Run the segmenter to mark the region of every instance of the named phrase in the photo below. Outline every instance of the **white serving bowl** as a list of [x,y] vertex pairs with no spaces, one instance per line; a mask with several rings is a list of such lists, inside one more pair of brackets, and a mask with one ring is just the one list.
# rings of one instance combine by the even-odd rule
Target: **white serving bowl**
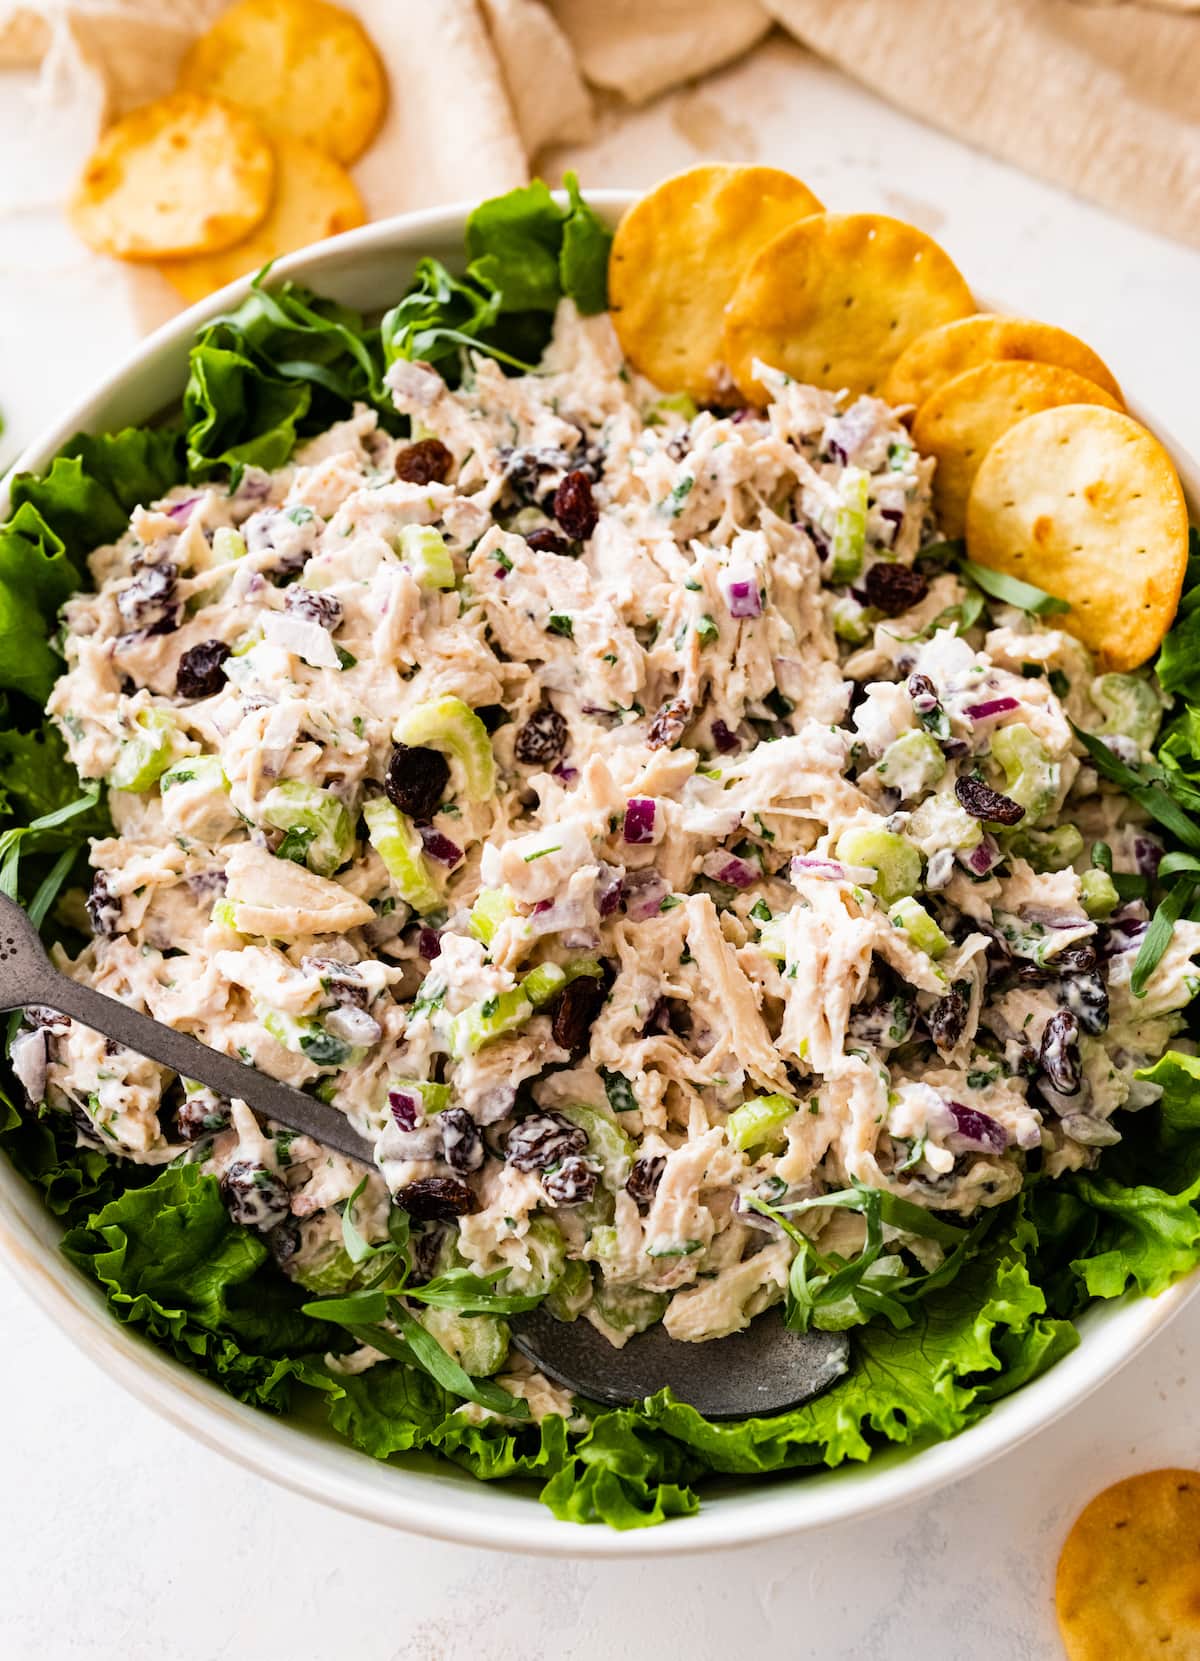
[[[725,1481],[704,1493],[699,1515],[628,1534],[561,1523],[536,1501],[535,1488],[483,1483],[434,1457],[414,1456],[402,1463],[382,1464],[353,1449],[311,1418],[279,1419],[238,1402],[109,1316],[101,1290],[58,1251],[61,1231],[34,1191],[0,1157],[0,1247],[17,1278],[80,1348],[147,1405],[222,1454],[295,1490],[376,1522],[445,1540],[514,1551],[609,1558],[660,1555],[741,1545],[868,1514],[922,1496],[1001,1455],[1060,1416],[1129,1361],[1200,1289],[1196,1274],[1154,1299],[1127,1297],[1089,1309],[1079,1321],[1083,1342],[1051,1371],[996,1405],[985,1418],[956,1438],[919,1451],[883,1451],[865,1465],[751,1481]],[[362,228],[280,261],[274,269],[363,310],[380,309],[398,299],[418,258],[431,253],[451,265],[460,260],[467,204],[410,215]],[[127,362],[20,456],[16,470],[42,471],[63,442],[79,429],[101,432],[144,422],[178,400],[185,382],[187,348],[199,324],[242,300],[249,284],[243,279],[189,310],[151,336]],[[1194,509],[1200,504],[1200,470],[1174,443],[1170,445]],[[631,192],[601,191],[588,197],[613,223],[633,197]],[[7,510],[0,490],[0,521]]]

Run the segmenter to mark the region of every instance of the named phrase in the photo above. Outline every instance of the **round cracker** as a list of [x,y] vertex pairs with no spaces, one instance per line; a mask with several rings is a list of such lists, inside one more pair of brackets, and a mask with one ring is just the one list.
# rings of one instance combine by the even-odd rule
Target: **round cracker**
[[966,531],[968,553],[977,563],[1017,576],[1067,601],[1072,606],[1060,624],[1094,651],[1105,669],[1128,670],[1142,663],[1156,650],[1174,617],[1187,561],[1188,527],[1185,498],[1171,459],[1155,438],[1125,413],[1094,404],[1064,406],[1025,417],[994,443],[978,469],[967,504]]
[[176,93],[133,110],[105,132],[83,171],[68,210],[74,231],[94,250],[132,260],[217,251],[241,239],[263,219],[271,200],[274,164],[270,143],[248,115],[222,102],[192,93]]
[[1060,1630],[1069,1661],[1146,1661],[1150,1656],[1168,1661],[1200,1661],[1200,1473],[1181,1469],[1161,1469],[1120,1481],[1096,1496],[1076,1519],[1059,1558],[1056,1585],[1056,1606]]
[[816,214],[787,228],[761,251],[746,271],[726,310],[724,356],[740,389],[752,402],[765,403],[766,393],[752,371],[756,358],[803,383],[855,393],[878,393],[893,362],[914,338],[932,328],[975,311],[966,282],[941,246],[915,227],[882,214]]
[[1097,404],[1117,410],[1121,405],[1106,391],[1077,373],[1040,362],[986,362],[941,385],[919,408],[912,428],[914,444],[922,454],[932,456],[938,461],[933,483],[933,500],[941,531],[946,537],[961,537],[965,530],[967,501],[973,479],[989,448],[1005,431],[1030,414],[1066,404]]
[[180,294],[191,303],[284,254],[365,223],[365,211],[356,186],[342,166],[316,147],[298,140],[279,140],[276,144],[276,187],[269,213],[251,235],[222,253],[160,263],[160,269]]
[[941,384],[983,363],[1032,360],[1074,371],[1109,393],[1123,407],[1121,388],[1104,362],[1083,340],[1056,326],[1022,318],[977,313],[926,332],[911,343],[891,367],[883,394],[892,405],[921,405]]
[[706,164],[669,178],[641,199],[622,219],[614,236],[609,269],[610,309],[623,352],[632,365],[666,391],[685,391],[700,402],[728,400],[729,383],[721,368],[724,309],[753,255],[793,221],[820,211],[822,204],[802,182],[785,172],[771,167]]
[[370,38],[355,17],[325,0],[240,0],[189,48],[180,72],[180,86],[221,97],[250,111],[272,137],[296,138],[317,145],[343,163],[350,163],[365,149],[381,125],[388,100],[385,72]]

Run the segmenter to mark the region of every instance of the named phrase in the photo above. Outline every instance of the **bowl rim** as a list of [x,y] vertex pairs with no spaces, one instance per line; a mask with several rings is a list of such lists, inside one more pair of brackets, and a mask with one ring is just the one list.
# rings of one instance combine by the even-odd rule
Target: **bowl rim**
[[[1055,1421],[1119,1371],[1200,1292],[1200,1272],[1194,1272],[1154,1299],[1132,1295],[1087,1310],[1081,1320],[1081,1344],[1049,1371],[1003,1400],[958,1436],[915,1450],[882,1450],[865,1465],[784,1474],[732,1493],[705,1496],[699,1514],[624,1534],[599,1526],[572,1528],[512,1487],[482,1483],[446,1465],[427,1483],[405,1466],[376,1462],[347,1444],[313,1440],[288,1423],[237,1401],[112,1317],[96,1286],[59,1254],[47,1252],[42,1235],[53,1223],[36,1194],[5,1158],[0,1161],[0,1247],[15,1278],[75,1345],[143,1403],[205,1445],[288,1489],[376,1523],[447,1542],[540,1555],[603,1559],[674,1555],[746,1545],[875,1514],[920,1498],[988,1464]],[[17,471],[39,471],[75,431],[111,428],[116,416],[103,410],[123,397],[134,400],[129,420],[147,420],[160,405],[136,404],[137,388],[172,362],[180,363],[197,327],[239,302],[250,288],[245,276],[167,321],[21,452],[0,487],[0,518],[7,511],[8,483]],[[318,288],[392,255],[413,258],[448,240],[459,246],[473,200],[397,216],[343,234],[275,262],[272,278],[300,278]],[[1200,468],[1160,425],[1153,426],[1175,461],[1194,511],[1200,502]],[[612,223],[639,193],[605,188],[587,192],[588,199]]]

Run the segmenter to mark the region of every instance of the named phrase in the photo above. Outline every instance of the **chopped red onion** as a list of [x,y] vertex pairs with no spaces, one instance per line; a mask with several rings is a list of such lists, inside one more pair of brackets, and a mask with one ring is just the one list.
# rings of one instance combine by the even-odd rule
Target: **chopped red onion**
[[463,859],[462,850],[447,837],[431,826],[422,825],[418,827],[425,853],[431,858],[442,864],[453,867]]
[[988,833],[984,833],[979,844],[968,851],[963,862],[974,875],[985,876],[999,863],[1002,857],[998,844]]
[[878,872],[872,867],[849,865],[843,862],[815,856],[797,856],[792,859],[790,868],[793,876],[806,876],[831,881],[847,881],[860,884],[872,884],[877,878]]
[[341,665],[337,650],[328,630],[315,623],[290,614],[272,612],[265,615],[263,621],[264,637],[268,643],[295,654],[312,667],[338,669]]
[[605,918],[614,914],[621,904],[622,892],[621,871],[603,862],[600,867],[595,890],[596,905],[599,916]]
[[762,873],[758,866],[743,858],[716,849],[704,856],[701,867],[703,874],[713,880],[737,889],[748,888],[761,879]]
[[1009,696],[1002,696],[976,704],[966,706],[965,712],[973,722],[982,722],[1010,712],[1020,707],[1019,699]]
[[196,494],[173,504],[166,510],[168,516],[173,519],[185,522],[189,519],[196,505],[203,499],[201,494]]
[[323,1017],[323,1025],[336,1037],[354,1046],[372,1046],[382,1038],[382,1027],[366,1010],[347,1004],[334,1009]]
[[631,845],[643,845],[653,843],[655,838],[656,801],[652,798],[635,797],[628,800],[624,817],[623,836],[624,842]]
[[427,961],[431,962],[441,955],[440,938],[436,930],[428,927],[422,927],[419,932],[417,948],[421,957]]
[[994,1153],[1003,1152],[1008,1144],[1008,1134],[1004,1127],[988,1115],[957,1102],[952,1101],[947,1104],[957,1127],[956,1133],[962,1144],[970,1150]]
[[1022,1126],[1017,1135],[1017,1146],[1024,1151],[1031,1151],[1042,1146],[1042,1133],[1040,1124],[1031,1122]]
[[735,618],[755,618],[761,615],[762,607],[757,575],[753,567],[746,564],[740,564],[729,568],[720,574],[718,580],[731,616]]
[[423,1104],[420,1097],[412,1092],[393,1090],[388,1092],[388,1104],[394,1120],[401,1131],[409,1132],[416,1129],[423,1115]]
[[1137,835],[1134,841],[1134,855],[1139,875],[1151,878],[1157,877],[1158,868],[1164,854],[1164,849],[1158,842],[1149,836]]
[[622,886],[626,915],[633,920],[644,920],[658,912],[662,901],[669,891],[666,883],[653,867],[643,871],[630,873],[625,877]]

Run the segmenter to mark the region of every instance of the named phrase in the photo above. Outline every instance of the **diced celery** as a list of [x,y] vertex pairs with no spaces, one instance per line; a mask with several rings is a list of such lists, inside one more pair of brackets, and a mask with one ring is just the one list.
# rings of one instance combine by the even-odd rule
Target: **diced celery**
[[562,966],[548,962],[537,966],[523,978],[522,987],[530,1001],[537,1007],[547,1002],[571,981],[583,977],[601,978],[603,974],[602,965],[594,958],[577,958]]
[[134,737],[122,742],[108,782],[113,788],[138,793],[146,792],[162,775],[170,765],[178,727],[173,715],[167,711],[152,708],[140,711],[135,722],[137,731]]
[[912,812],[908,826],[908,834],[930,854],[944,847],[966,851],[978,845],[984,833],[980,821],[968,814],[947,790],[942,789],[925,798]]
[[448,695],[419,704],[399,721],[393,735],[398,743],[417,747],[426,746],[442,750],[458,762],[463,772],[467,798],[471,801],[484,801],[491,797],[495,788],[495,765],[490,736],[481,719],[459,698]]
[[418,1312],[417,1318],[424,1327],[467,1373],[474,1377],[485,1377],[495,1373],[503,1366],[509,1351],[510,1329],[507,1322],[494,1315],[483,1314],[470,1316],[448,1309],[429,1307]]
[[237,909],[234,901],[222,896],[215,901],[212,907],[210,916],[212,922],[222,927],[237,931]]
[[831,608],[832,625],[835,637],[849,644],[861,644],[867,640],[871,631],[864,606],[850,594],[837,597]]
[[1070,824],[1064,824],[1049,832],[1017,832],[1008,845],[1009,853],[1027,860],[1034,869],[1040,872],[1058,872],[1070,866],[1083,850],[1084,840],[1078,828]]
[[567,1260],[562,1276],[546,1295],[545,1308],[556,1319],[563,1322],[573,1322],[592,1302],[592,1280],[587,1264],[577,1259]]
[[400,530],[398,541],[398,552],[411,571],[419,587],[425,590],[448,590],[456,587],[457,577],[452,558],[443,537],[434,527],[408,523]]
[[420,915],[437,910],[443,904],[441,893],[430,875],[420,836],[410,822],[386,797],[378,796],[365,801],[362,811],[371,844],[379,854],[395,887],[403,900]]
[[238,531],[230,527],[220,527],[214,531],[212,543],[212,555],[215,563],[224,564],[244,557],[247,552],[247,546],[243,537]]
[[497,1288],[508,1294],[541,1296],[549,1292],[562,1276],[566,1265],[566,1242],[560,1230],[550,1218],[538,1214],[532,1220],[522,1242],[530,1260],[528,1265],[513,1266]]
[[836,513],[832,543],[832,558],[830,581],[835,584],[851,583],[861,571],[864,557],[867,522],[869,476],[862,468],[846,467],[839,485],[842,502]]
[[621,1127],[597,1109],[583,1104],[566,1104],[555,1109],[588,1135],[586,1156],[599,1162],[602,1167],[602,1175],[605,1185],[615,1193],[623,1189],[631,1172],[635,1154],[634,1144]]
[[698,413],[697,405],[687,392],[681,392],[660,397],[651,406],[645,418],[646,425],[650,426],[662,424],[662,415],[669,413],[680,415],[688,422],[694,420]]
[[854,827],[842,833],[836,848],[837,858],[847,864],[873,867],[878,874],[872,890],[883,904],[889,905],[901,897],[912,893],[920,883],[922,867],[921,855],[917,848],[904,837],[896,833],[868,827]]
[[1043,743],[1024,722],[996,729],[991,740],[991,756],[1003,768],[1005,776],[1004,793],[1026,809],[1026,825],[1034,824],[1055,802],[1059,788],[1061,771],[1058,763],[1052,761]]
[[919,795],[933,787],[945,775],[946,761],[940,745],[930,733],[914,730],[905,733],[888,745],[874,769],[880,780],[888,787],[899,791],[903,799]]
[[786,915],[773,918],[761,926],[758,943],[765,956],[782,963],[786,958],[786,951],[783,941],[783,937],[786,920]]
[[1093,679],[1090,690],[1091,700],[1104,716],[1101,732],[1125,735],[1146,751],[1153,743],[1163,716],[1163,704],[1148,678],[1136,674],[1108,673]]
[[354,1066],[367,1054],[364,1048],[354,1046],[328,1032],[315,1019],[295,1017],[285,1012],[256,1005],[256,1014],[264,1030],[281,1045],[294,1053],[303,1055],[317,1066],[339,1068]]
[[756,1148],[778,1149],[785,1141],[785,1126],[798,1109],[797,1101],[785,1095],[776,1093],[753,1098],[743,1103],[730,1114],[725,1125],[725,1135],[732,1146],[743,1152]]
[[169,767],[162,774],[159,780],[160,793],[164,794],[177,786],[194,782],[206,789],[229,790],[229,782],[224,773],[219,757],[211,755],[199,755],[185,758]]
[[302,847],[304,863],[318,875],[329,877],[352,856],[354,848],[354,823],[344,803],[330,791],[299,780],[284,780],[269,791],[260,808],[261,821],[266,825],[292,834],[298,848]]
[[394,1078],[389,1081],[388,1090],[410,1095],[419,1099],[424,1113],[428,1116],[436,1115],[449,1106],[452,1098],[451,1086],[445,1084],[402,1078]]
[[482,889],[470,910],[468,925],[469,932],[486,946],[490,946],[502,923],[516,914],[516,905],[508,891],[504,889]]
[[1093,868],[1083,873],[1080,879],[1081,900],[1088,917],[1095,920],[1107,918],[1119,906],[1119,896],[1111,875],[1103,870]]
[[647,1291],[634,1287],[612,1285],[602,1281],[594,1288],[593,1305],[604,1321],[611,1327],[620,1332],[635,1333],[643,1331],[662,1319],[670,1300],[668,1295]]
[[889,916],[893,925],[907,933],[914,946],[934,959],[941,957],[949,947],[950,942],[935,920],[922,904],[910,897],[902,897],[891,909]]
[[450,1053],[456,1060],[475,1053],[487,1044],[523,1026],[533,1015],[535,1008],[519,986],[472,1005],[452,1019],[448,1035]]

